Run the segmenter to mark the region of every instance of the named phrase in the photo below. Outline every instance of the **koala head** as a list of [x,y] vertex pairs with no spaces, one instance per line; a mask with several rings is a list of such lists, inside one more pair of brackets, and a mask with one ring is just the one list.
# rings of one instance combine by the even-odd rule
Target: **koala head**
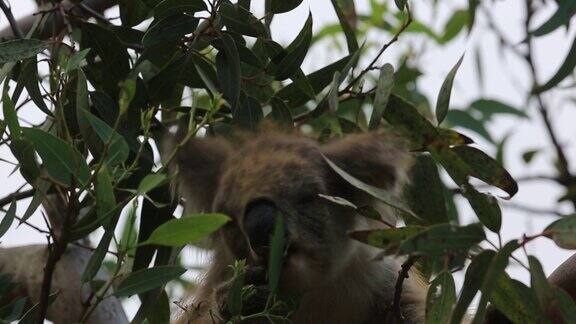
[[409,161],[408,154],[399,147],[398,140],[393,137],[375,133],[351,135],[322,146],[312,139],[292,134],[265,133],[245,140],[241,143],[232,143],[220,138],[193,138],[179,152],[177,157],[179,189],[186,202],[186,211],[223,213],[232,218],[231,222],[219,230],[213,237],[218,257],[228,259],[229,264],[235,259],[246,259],[249,264],[266,264],[270,238],[277,218],[281,216],[286,234],[287,252],[282,270],[280,287],[292,293],[300,294],[326,283],[344,268],[358,245],[349,238],[347,232],[355,228],[357,220],[352,210],[324,199],[322,195],[342,197],[359,206],[374,204],[371,198],[349,184],[330,168],[325,157],[353,176],[370,185],[393,190],[404,180]]

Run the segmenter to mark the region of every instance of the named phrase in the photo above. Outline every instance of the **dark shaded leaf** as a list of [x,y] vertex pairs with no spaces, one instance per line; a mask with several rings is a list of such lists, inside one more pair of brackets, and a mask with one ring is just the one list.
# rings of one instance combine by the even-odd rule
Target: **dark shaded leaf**
[[576,66],[576,38],[575,38],[569,51],[564,61],[555,74],[544,84],[540,86],[533,90],[536,93],[540,93],[544,92],[553,88],[566,78],[572,74]]
[[107,165],[114,166],[124,162],[128,158],[129,152],[129,148],[124,138],[115,131],[103,121],[84,109],[83,112],[84,116],[95,132],[105,145],[108,144],[108,149],[106,159]]
[[492,293],[497,288],[495,284],[499,278],[505,274],[505,269],[507,266],[511,255],[519,246],[518,241],[514,240],[509,242],[503,247],[498,252],[491,262],[486,272],[484,279],[480,288],[482,294],[477,311],[473,320],[473,324],[479,324],[483,323],[486,313],[486,306]]
[[170,42],[178,40],[184,36],[184,35],[192,33],[198,25],[198,19],[192,16],[180,13],[175,13],[175,14],[161,18],[159,21],[155,20],[143,36],[142,40],[142,44],[147,47],[153,46],[162,43]]
[[217,54],[216,59],[217,73],[219,86],[224,98],[229,102],[233,112],[237,107],[240,94],[240,79],[241,75],[240,66],[240,60],[239,53],[233,38],[228,34],[223,34],[220,39],[222,43],[222,50]]
[[207,10],[207,6],[203,0],[164,0],[157,5],[154,9],[154,17],[165,17],[177,13],[185,13],[192,14],[198,12]]
[[340,3],[336,0],[331,0],[334,9],[336,13],[339,20],[340,25],[344,33],[346,40],[349,54],[353,54],[355,52],[359,49],[358,43],[353,26],[342,9]]
[[228,30],[248,36],[257,37],[266,35],[266,29],[259,20],[252,15],[253,14],[241,7],[237,7],[228,2],[225,2],[220,6],[219,13],[225,25],[227,26]]
[[157,267],[144,269],[131,273],[119,284],[114,293],[115,297],[126,297],[148,291],[161,286],[172,280],[179,278],[182,274],[186,272],[186,269],[176,266],[159,266]]
[[564,25],[568,25],[573,15],[576,14],[576,2],[571,0],[557,1],[558,5],[557,9],[552,16],[535,30],[530,33],[536,36],[542,36],[550,33],[555,30],[559,27]]
[[466,184],[462,186],[462,194],[466,197],[482,224],[495,233],[500,233],[502,217],[500,208],[495,198],[489,194],[480,193],[470,185]]
[[280,275],[282,268],[283,260],[285,253],[286,243],[286,238],[284,225],[284,221],[282,216],[278,215],[278,216],[274,225],[274,229],[270,244],[270,255],[268,263],[268,287],[272,293],[276,293],[278,286]]
[[426,302],[426,323],[447,323],[451,316],[453,307],[456,302],[456,292],[454,280],[451,273],[447,271],[443,271],[431,282],[428,291]]
[[496,100],[490,99],[480,99],[473,102],[470,107],[478,112],[482,113],[484,120],[489,120],[493,115],[500,114],[506,114],[520,117],[524,118],[528,118],[528,115],[524,112],[516,108],[509,105]]
[[234,113],[233,118],[231,124],[240,128],[251,131],[256,131],[260,124],[263,119],[263,113],[262,108],[260,104],[254,97],[246,96],[242,103]]
[[562,218],[556,221],[551,224],[544,230],[544,234],[548,237],[552,239],[558,246],[567,249],[576,249],[576,215],[570,215]]
[[472,247],[478,244],[485,239],[485,234],[481,226],[474,224],[462,227],[449,224],[437,224],[429,227],[422,232],[410,238],[401,244],[398,250],[398,254],[425,255],[441,255],[465,253]]
[[18,39],[0,43],[0,65],[9,62],[15,62],[24,59],[30,58],[35,56],[42,51],[48,47],[48,43],[44,41],[33,39]]
[[478,120],[471,116],[468,112],[460,110],[450,110],[447,115],[446,119],[451,125],[456,126],[462,127],[473,131],[480,135],[485,139],[491,143],[495,143],[492,137],[484,125],[483,122]]
[[376,89],[375,100],[374,98],[373,109],[369,124],[369,129],[373,130],[377,129],[380,125],[381,120],[387,105],[389,97],[391,93],[394,86],[394,70],[393,66],[389,64],[385,64],[380,70],[380,74]]
[[464,56],[463,54],[450,71],[446,77],[442,85],[438,95],[436,106],[436,115],[438,124],[441,124],[448,112],[453,82],[456,74],[463,60]]
[[461,323],[463,318],[465,315],[470,304],[480,288],[486,274],[486,270],[490,264],[496,253],[491,250],[486,250],[475,257],[466,271],[461,293],[457,303],[453,310],[450,324],[457,324]]
[[458,146],[451,148],[461,159],[467,163],[470,169],[470,175],[499,188],[508,193],[510,197],[514,196],[518,190],[518,186],[516,182],[506,170],[492,158],[485,153],[475,148],[468,146]]
[[448,223],[448,218],[444,193],[443,185],[440,179],[438,168],[435,162],[429,156],[423,155],[418,155],[414,164],[410,171],[410,181],[404,190],[404,196],[409,208],[417,215],[428,224]]
[[70,185],[72,176],[76,179],[78,183],[84,185],[88,179],[89,175],[89,170],[84,158],[77,150],[61,139],[39,129],[29,128],[22,129],[25,137],[32,142],[38,153],[42,159],[43,163],[51,177],[66,185]]
[[269,9],[271,13],[276,14],[288,12],[294,9],[300,5],[303,1],[304,0],[271,0],[270,3],[270,7]]
[[284,80],[290,77],[297,72],[305,58],[310,46],[312,38],[312,26],[313,22],[311,13],[309,13],[308,17],[303,27],[300,32],[291,44],[286,49],[286,56],[277,64],[276,77],[277,80]]
[[17,203],[18,202],[14,201],[10,204],[10,206],[4,215],[1,222],[0,223],[0,238],[8,231],[12,224],[15,218]]
[[361,242],[383,249],[387,249],[388,251],[393,252],[398,247],[400,243],[410,238],[423,231],[425,228],[418,226],[405,226],[405,227],[369,230],[356,231],[349,233],[350,237]]
[[294,122],[290,110],[286,104],[283,100],[277,97],[273,97],[270,101],[270,103],[272,110],[270,115],[275,122],[283,128],[290,129],[294,127]]

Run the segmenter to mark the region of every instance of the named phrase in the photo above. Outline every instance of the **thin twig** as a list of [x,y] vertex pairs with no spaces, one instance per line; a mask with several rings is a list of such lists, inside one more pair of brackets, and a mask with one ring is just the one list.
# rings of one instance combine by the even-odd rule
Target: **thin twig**
[[11,203],[11,202],[20,200],[32,197],[35,193],[36,189],[33,188],[25,191],[17,192],[8,195],[2,198],[0,198],[0,208],[1,208]]
[[11,8],[11,6],[8,6],[4,0],[0,0],[0,8],[4,13],[9,22],[9,23],[14,35],[18,38],[21,39],[25,38],[24,34],[14,17]]
[[401,269],[399,270],[398,277],[396,282],[394,298],[393,305],[393,311],[396,317],[397,323],[403,323],[403,317],[401,309],[401,297],[403,288],[403,284],[405,279],[409,278],[409,272],[411,268],[419,258],[416,256],[411,256],[401,265]]
[[[553,127],[548,113],[548,109],[544,102],[540,93],[534,92],[531,94],[536,98],[538,110],[543,121],[550,140],[557,155],[557,168],[559,173],[557,181],[569,189],[570,186],[576,182],[574,175],[571,174],[569,163],[563,148]],[[533,56],[532,35],[530,32],[530,27],[534,11],[532,0],[526,0],[525,3],[526,6],[525,29],[527,50],[524,57],[530,69],[532,80],[532,89],[537,89],[538,87],[537,72]],[[570,200],[576,209],[576,197],[570,198]]]

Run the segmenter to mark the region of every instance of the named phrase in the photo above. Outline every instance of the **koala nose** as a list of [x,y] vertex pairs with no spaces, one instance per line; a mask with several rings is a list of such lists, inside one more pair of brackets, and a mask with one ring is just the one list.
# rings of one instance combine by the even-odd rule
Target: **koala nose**
[[244,227],[252,248],[260,256],[268,250],[276,221],[280,215],[280,211],[274,202],[266,199],[262,199],[253,202],[249,204],[246,210],[244,221]]

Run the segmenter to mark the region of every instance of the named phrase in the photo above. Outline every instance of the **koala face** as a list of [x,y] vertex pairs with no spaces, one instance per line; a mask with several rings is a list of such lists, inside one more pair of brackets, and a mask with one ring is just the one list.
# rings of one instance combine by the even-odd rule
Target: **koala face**
[[178,156],[182,186],[181,191],[185,195],[187,208],[191,207],[197,210],[223,213],[231,217],[232,221],[220,230],[214,237],[216,247],[226,251],[220,255],[226,255],[231,259],[246,259],[249,265],[266,266],[271,236],[278,217],[283,222],[286,234],[287,252],[284,262],[280,282],[280,289],[293,294],[303,294],[327,284],[346,267],[358,244],[348,237],[347,232],[353,229],[357,222],[353,211],[324,199],[322,195],[342,197],[360,206],[372,203],[371,199],[348,184],[329,167],[324,157],[329,159],[354,176],[367,183],[381,187],[395,189],[407,166],[407,155],[394,143],[377,134],[353,135],[338,141],[322,146],[310,139],[294,135],[280,134],[264,134],[248,140],[236,148],[221,139],[193,139]]

